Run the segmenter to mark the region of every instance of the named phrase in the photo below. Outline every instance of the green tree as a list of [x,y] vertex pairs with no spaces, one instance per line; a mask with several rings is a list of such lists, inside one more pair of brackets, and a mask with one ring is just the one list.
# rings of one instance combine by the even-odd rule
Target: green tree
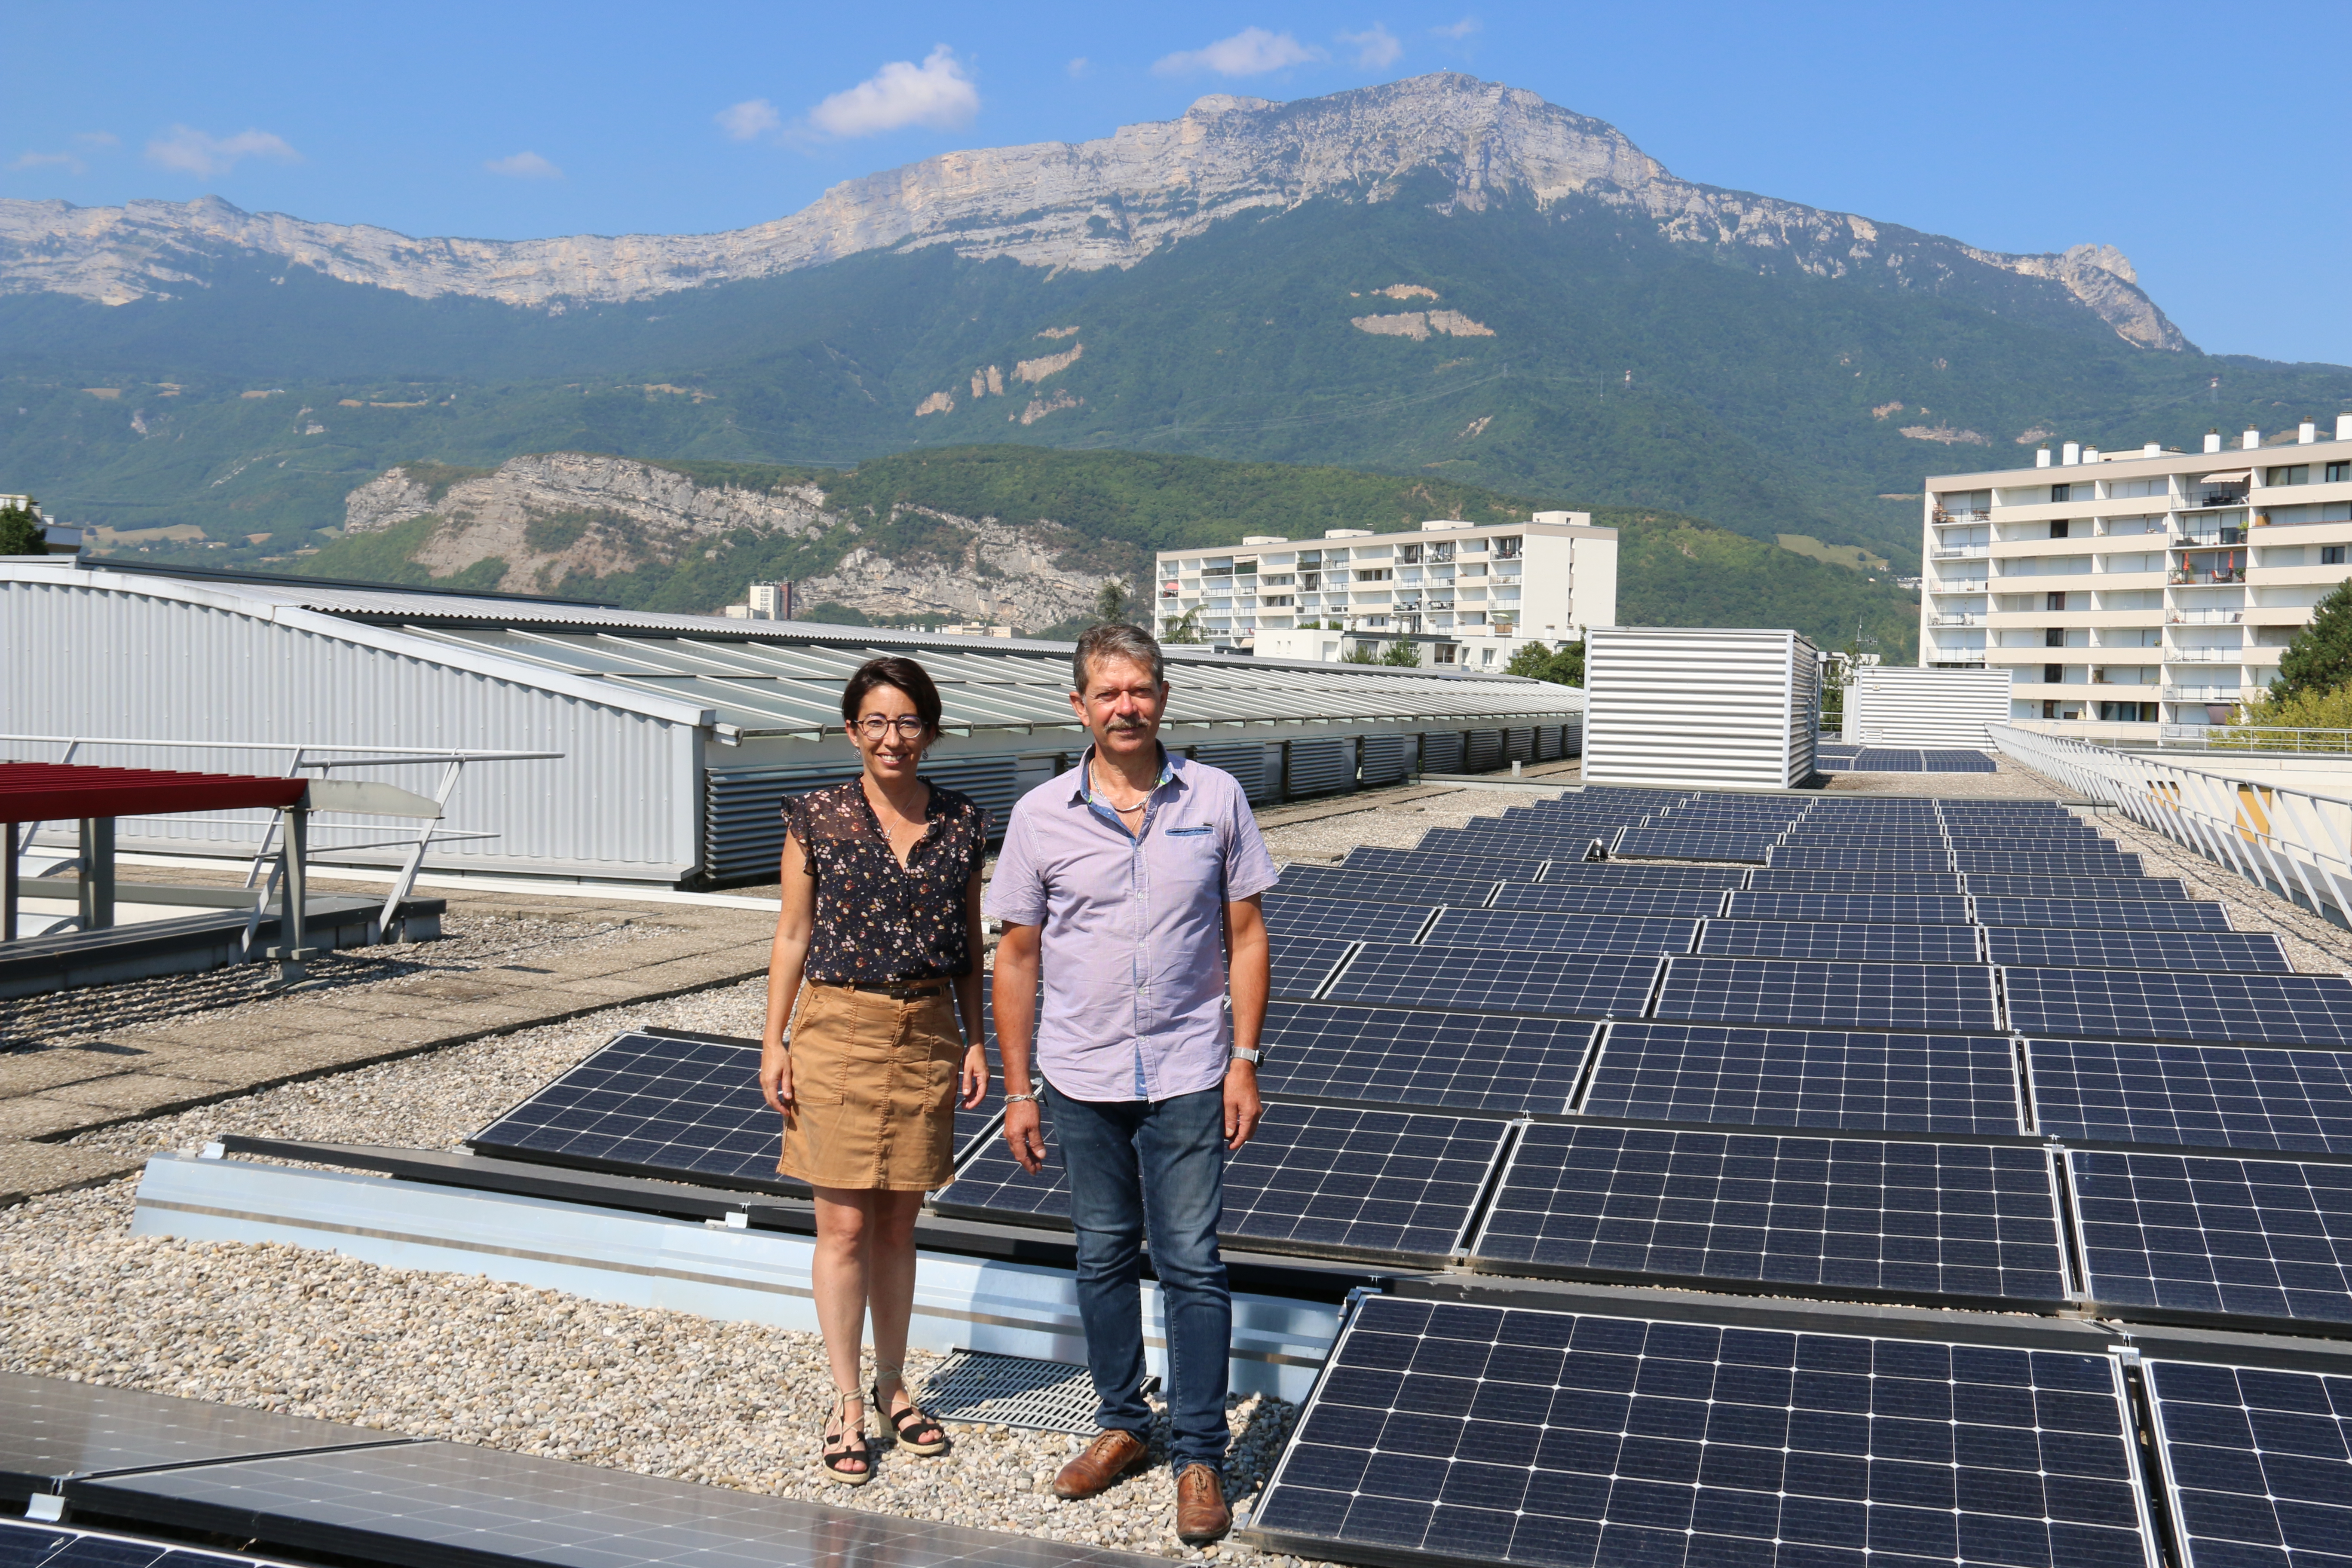
[[1378,661],[1383,665],[1401,668],[1419,668],[1423,664],[1418,644],[1407,639],[1401,639],[1391,643]]
[[1172,644],[1197,644],[1202,641],[1197,609],[1189,609],[1181,616],[1164,616],[1160,641]]
[[0,555],[33,555],[46,553],[46,547],[43,528],[36,514],[27,507],[13,505],[0,510]]
[[1097,623],[1124,623],[1129,619],[1130,608],[1129,592],[1126,584],[1113,577],[1106,581],[1097,591],[1094,605],[1094,618]]
[[2330,690],[2352,681],[2352,579],[2347,579],[2318,603],[2312,620],[2294,638],[2281,659],[2280,675],[2272,684],[2270,693],[2273,700]]
[[2210,744],[2245,749],[2262,749],[2263,737],[2251,731],[2272,729],[2352,731],[2352,682],[2326,689],[2315,689],[2283,696],[2273,694],[2241,707],[2234,724],[2215,730],[2210,736]]
[[1374,645],[1368,641],[1356,641],[1343,656],[1341,662],[1360,665],[1372,665],[1381,662],[1374,651]]
[[1507,673],[1580,688],[1583,682],[1585,648],[1582,641],[1564,642],[1554,650],[1538,639],[1517,648],[1506,668]]

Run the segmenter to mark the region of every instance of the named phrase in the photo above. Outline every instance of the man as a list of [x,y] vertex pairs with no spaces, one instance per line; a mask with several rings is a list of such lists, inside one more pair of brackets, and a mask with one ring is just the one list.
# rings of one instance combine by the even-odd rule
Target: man
[[[1180,1539],[1195,1546],[1222,1538],[1232,1522],[1223,1489],[1232,1302],[1217,1241],[1224,1155],[1250,1140],[1263,1113],[1255,1068],[1270,976],[1259,895],[1277,879],[1241,785],[1227,773],[1170,754],[1156,738],[1169,692],[1160,645],[1135,626],[1101,625],[1083,634],[1074,657],[1072,707],[1094,739],[1076,770],[1032,791],[1015,805],[982,909],[1006,923],[994,964],[994,1013],[1007,1097],[1005,1136],[1015,1159],[1033,1173],[1044,1164],[1039,1098],[1049,1106],[1069,1182],[1077,1246],[1076,1287],[1102,1432],[1055,1480],[1065,1500],[1096,1495],[1146,1460],[1152,1415],[1145,1400],[1139,1272],[1146,1231],[1164,1306]],[[1042,1020],[1034,1003],[1041,960],[1045,987]],[[1230,960],[1230,1042],[1224,1005]]]

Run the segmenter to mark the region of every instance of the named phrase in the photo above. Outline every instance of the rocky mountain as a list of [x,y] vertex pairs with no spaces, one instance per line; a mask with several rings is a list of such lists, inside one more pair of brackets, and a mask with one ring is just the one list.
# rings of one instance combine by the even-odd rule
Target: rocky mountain
[[1500,199],[1526,199],[1541,210],[1577,195],[1649,221],[1666,239],[1749,251],[1824,278],[1879,268],[1900,286],[1934,291],[1975,268],[2053,282],[2130,343],[2179,351],[2187,341],[2139,288],[2129,262],[2114,247],[2082,244],[2057,255],[2006,255],[1847,215],[1679,180],[1609,124],[1548,103],[1533,93],[1451,72],[1291,103],[1219,94],[1199,99],[1180,120],[1123,127],[1106,139],[955,153],[841,184],[798,214],[745,229],[708,236],[579,236],[517,242],[405,236],[385,229],[246,213],[217,198],[80,209],[61,202],[0,201],[0,289],[60,292],[114,305],[203,286],[189,259],[235,251],[420,298],[464,294],[532,308],[634,300],[719,283],[774,276],[864,253],[944,246],[969,260],[1008,258],[1031,268],[1085,271],[1129,266],[1229,218],[1279,212],[1316,199],[1397,200],[1410,174],[1433,171],[1449,187],[1441,205],[1475,212]]

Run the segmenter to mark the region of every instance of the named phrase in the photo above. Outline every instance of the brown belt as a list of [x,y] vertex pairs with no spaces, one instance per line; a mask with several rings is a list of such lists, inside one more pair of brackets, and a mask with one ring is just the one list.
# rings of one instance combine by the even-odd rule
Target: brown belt
[[950,986],[951,981],[943,978],[925,981],[907,982],[810,982],[811,984],[854,993],[877,994],[902,1001],[940,993]]

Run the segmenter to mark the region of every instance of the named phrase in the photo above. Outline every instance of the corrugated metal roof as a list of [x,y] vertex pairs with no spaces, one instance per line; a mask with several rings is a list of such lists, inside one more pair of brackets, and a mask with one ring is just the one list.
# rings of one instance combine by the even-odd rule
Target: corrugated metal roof
[[[534,669],[574,690],[601,689],[620,707],[649,696],[706,710],[726,732],[812,738],[840,730],[839,689],[856,666],[883,652],[918,656],[940,685],[950,730],[978,731],[1076,728],[1067,704],[1069,643],[933,634],[885,628],[653,614],[562,601],[321,584],[253,574],[141,571],[109,574],[103,559],[84,561],[75,575],[108,576],[107,588],[135,593],[149,582],[269,611],[302,611],[347,620],[446,650],[455,661],[527,681]],[[1583,711],[1581,690],[1505,675],[1254,658],[1179,645],[1165,649],[1172,669],[1169,721],[1175,726],[1253,724],[1527,725],[1558,721]]]

